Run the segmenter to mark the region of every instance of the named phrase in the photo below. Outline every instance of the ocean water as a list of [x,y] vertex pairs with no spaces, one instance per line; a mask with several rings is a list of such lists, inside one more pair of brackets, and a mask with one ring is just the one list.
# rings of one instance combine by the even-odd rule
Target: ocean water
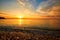
[[23,27],[30,28],[41,28],[54,29],[60,29],[60,19],[0,19],[0,27],[5,27],[18,28],[25,28]]

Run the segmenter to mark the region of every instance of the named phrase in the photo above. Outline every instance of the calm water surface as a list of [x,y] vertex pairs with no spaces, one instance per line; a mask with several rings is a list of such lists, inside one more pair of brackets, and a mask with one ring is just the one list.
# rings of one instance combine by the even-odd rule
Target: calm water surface
[[59,19],[0,19],[0,28],[1,26],[5,27],[3,26],[7,27],[5,26],[15,28],[28,27],[34,27],[45,28],[49,28],[60,29],[60,24]]

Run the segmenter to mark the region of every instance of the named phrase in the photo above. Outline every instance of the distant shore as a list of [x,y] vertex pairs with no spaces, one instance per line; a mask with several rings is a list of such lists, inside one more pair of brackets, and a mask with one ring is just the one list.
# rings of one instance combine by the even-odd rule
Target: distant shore
[[4,17],[0,17],[0,19],[6,19]]

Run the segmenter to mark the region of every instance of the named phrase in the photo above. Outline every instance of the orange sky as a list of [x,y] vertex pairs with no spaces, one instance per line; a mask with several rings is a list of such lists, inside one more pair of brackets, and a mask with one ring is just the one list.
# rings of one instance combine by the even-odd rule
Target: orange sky
[[0,0],[0,6],[1,4],[0,11],[0,16],[7,18],[21,18],[19,17],[26,18],[41,18],[43,16],[59,16],[60,14],[60,10],[59,12],[60,9],[60,7],[59,2],[60,4],[59,0],[55,1],[57,0],[46,0],[48,1],[42,0],[44,1],[40,0],[33,0],[31,1],[27,0],[29,1],[25,0],[9,0],[11,1],[7,0]]

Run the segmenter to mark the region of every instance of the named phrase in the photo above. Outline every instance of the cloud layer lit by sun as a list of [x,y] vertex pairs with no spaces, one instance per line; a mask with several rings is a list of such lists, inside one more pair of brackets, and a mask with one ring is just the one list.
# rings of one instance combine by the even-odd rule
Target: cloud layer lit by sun
[[[59,3],[60,5],[60,0],[42,0],[44,1],[40,0],[15,0],[17,5],[15,6],[19,6],[15,9],[14,7],[14,9],[12,8],[14,10],[7,11],[8,9],[4,11],[1,11],[0,9],[0,12],[10,13],[10,15],[13,15],[18,17],[22,16],[24,17],[28,17],[31,18],[29,17],[34,18],[39,18],[41,16],[49,16],[47,15],[51,16],[49,15],[57,16],[55,15],[59,16],[60,14],[59,9],[60,11],[60,7]],[[40,1],[42,2],[39,2]],[[13,3],[13,2],[12,1],[12,3]],[[1,8],[2,10],[2,7]],[[18,9],[18,7],[19,7],[19,8]]]
[[59,3],[60,5],[60,0],[47,0],[40,3],[39,4],[35,10],[34,11],[34,6],[32,4],[33,1],[36,5],[36,0],[31,1],[31,2],[30,4],[29,0],[17,0],[20,6],[22,7],[21,12],[22,13],[27,15],[40,17],[41,16],[46,16],[44,15],[49,16],[47,15],[57,16],[55,15],[59,16],[60,14],[59,9],[60,11],[60,6]]

